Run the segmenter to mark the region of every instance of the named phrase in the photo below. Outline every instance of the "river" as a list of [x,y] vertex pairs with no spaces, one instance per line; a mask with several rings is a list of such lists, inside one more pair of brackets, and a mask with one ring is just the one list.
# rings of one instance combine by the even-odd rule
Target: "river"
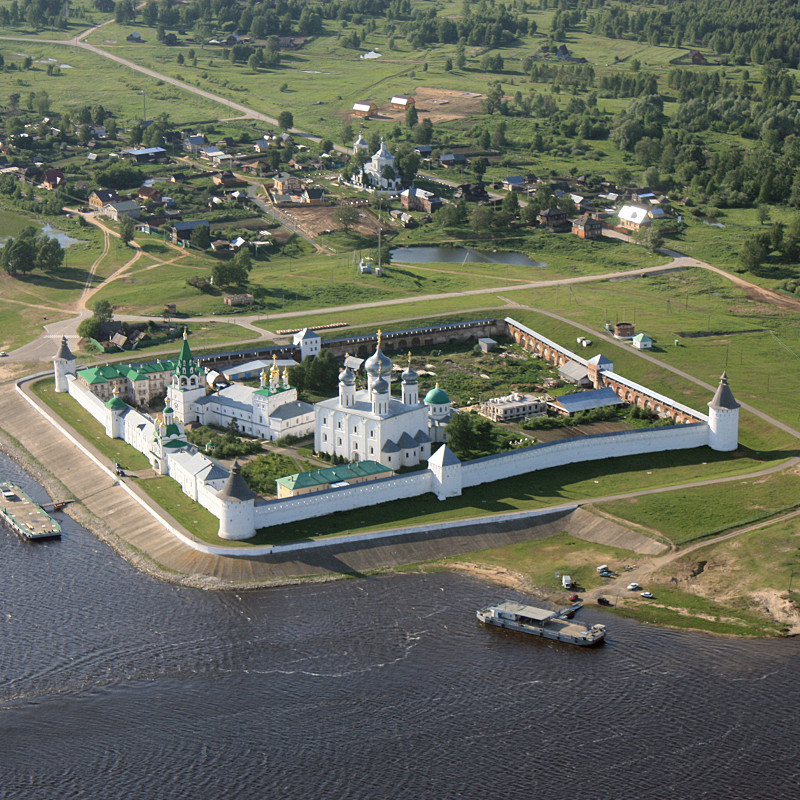
[[[609,625],[608,642],[596,649],[575,648],[479,625],[473,611],[487,602],[524,596],[462,576],[405,574],[250,592],[206,592],[163,583],[138,572],[69,518],[62,515],[63,539],[32,544],[1,527],[0,794],[4,800],[212,798],[385,799],[604,798],[774,798],[795,796],[800,779],[795,740],[800,641],[739,641],[644,626],[592,608],[580,612],[583,619]],[[44,503],[47,495],[17,466],[0,453],[0,472]]]

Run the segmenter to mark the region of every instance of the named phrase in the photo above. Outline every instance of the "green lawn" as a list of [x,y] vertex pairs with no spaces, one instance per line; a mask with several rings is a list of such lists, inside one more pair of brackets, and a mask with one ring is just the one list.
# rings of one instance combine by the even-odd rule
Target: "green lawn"
[[800,480],[794,472],[774,474],[763,478],[742,481],[736,484],[736,491],[726,491],[718,486],[702,487],[602,504],[601,509],[616,516],[659,531],[676,544],[683,544],[739,526],[764,519],[800,505]]
[[139,488],[187,530],[205,541],[225,544],[217,535],[219,528],[219,520],[202,506],[183,493],[178,483],[166,476],[141,479],[133,478]]

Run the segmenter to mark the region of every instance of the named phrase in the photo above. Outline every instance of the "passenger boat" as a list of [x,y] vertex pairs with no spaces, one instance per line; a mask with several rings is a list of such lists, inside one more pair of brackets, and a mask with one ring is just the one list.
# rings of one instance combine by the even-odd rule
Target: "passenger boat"
[[19,487],[12,483],[0,482],[0,514],[10,527],[25,538],[32,540],[60,537],[61,533],[60,524],[52,518]]
[[477,617],[481,622],[533,635],[582,646],[590,646],[600,643],[605,638],[605,625],[595,624],[591,626],[582,625],[571,621],[566,618],[575,612],[576,607],[569,607],[560,611],[537,608],[512,601],[505,601],[496,605],[489,606],[477,612]]

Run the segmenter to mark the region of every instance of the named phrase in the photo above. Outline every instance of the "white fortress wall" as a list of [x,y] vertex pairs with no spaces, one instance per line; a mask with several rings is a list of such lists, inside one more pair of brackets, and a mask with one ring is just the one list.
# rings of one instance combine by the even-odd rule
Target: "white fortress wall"
[[104,426],[108,410],[103,401],[98,397],[82,386],[74,376],[68,376],[68,391],[69,395],[78,402],[80,406],[95,418],[99,422]]
[[262,502],[255,505],[255,522],[257,529],[321,516],[341,511],[345,511],[400,499],[415,497],[431,491],[432,475],[428,469],[401,476],[369,481],[351,486],[332,489],[328,491],[312,493],[292,498]]
[[579,462],[670,450],[687,449],[708,445],[708,426],[704,423],[693,423],[673,426],[586,436],[532,446],[528,448],[486,457],[462,464],[462,487],[473,486],[548,468]]

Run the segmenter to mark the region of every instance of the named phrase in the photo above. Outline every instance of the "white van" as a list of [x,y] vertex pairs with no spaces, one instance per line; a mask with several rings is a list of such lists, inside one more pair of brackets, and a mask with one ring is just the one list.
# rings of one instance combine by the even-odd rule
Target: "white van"
[[566,574],[562,576],[562,587],[565,589],[570,589],[572,586],[572,580],[570,576]]

